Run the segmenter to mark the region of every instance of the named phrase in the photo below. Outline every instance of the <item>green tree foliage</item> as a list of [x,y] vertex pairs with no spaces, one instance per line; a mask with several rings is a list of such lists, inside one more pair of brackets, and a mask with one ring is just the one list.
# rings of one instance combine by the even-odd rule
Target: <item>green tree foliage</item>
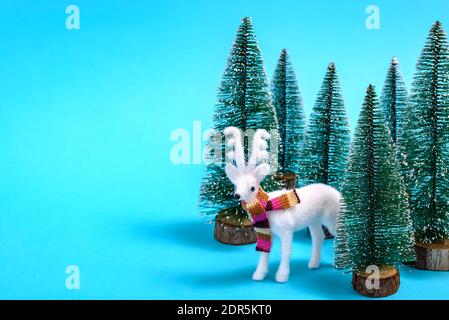
[[[237,33],[218,92],[218,102],[215,107],[214,120],[214,129],[221,134],[226,127],[233,126],[241,129],[243,133],[250,129],[265,129],[271,133],[270,147],[278,145],[278,125],[274,108],[272,104],[268,79],[265,73],[261,54],[250,18],[245,17],[242,20]],[[209,141],[212,150],[217,150],[217,145],[221,146],[221,156],[217,156],[217,152],[212,151],[209,158],[215,160],[207,165],[205,177],[203,179],[200,191],[200,208],[202,213],[211,216],[217,214],[221,209],[234,208],[237,215],[246,216],[238,201],[233,198],[233,186],[226,176],[224,170],[225,158],[225,148],[224,139],[215,137]],[[262,185],[265,190],[271,191],[279,187],[279,184],[269,175],[264,181]],[[276,149],[270,162],[276,166],[277,152]],[[248,157],[248,139],[245,139],[245,157]]]
[[336,257],[335,264],[337,268],[345,269],[349,268],[355,271],[364,270],[368,265],[386,266],[393,266],[400,262],[414,260],[413,246],[414,240],[406,190],[395,154],[392,141],[383,114],[378,105],[374,87],[370,85],[367,90],[352,144],[347,174],[343,189],[344,206],[338,216],[336,243]]
[[402,131],[403,115],[407,105],[407,93],[400,68],[398,59],[395,56],[392,60],[388,70],[387,75],[380,100],[381,109],[383,110],[386,119],[387,125],[390,131],[391,137],[395,146],[399,143]]
[[346,110],[342,96],[338,77],[334,63],[330,63],[328,67],[310,119],[309,125],[306,136],[305,145],[302,155],[303,166],[300,171],[300,180],[306,183],[313,183],[318,182],[327,184],[341,191],[342,184],[344,180],[346,164],[349,152],[350,134],[348,119]]
[[405,176],[410,198],[410,207],[417,241],[428,243],[438,243],[449,237],[449,55],[448,40],[440,22],[435,22],[431,28],[420,57],[417,63],[411,91],[410,104],[405,114],[404,130],[401,142],[401,150],[405,157],[406,167]]
[[281,53],[275,70],[272,82],[272,90],[273,104],[275,108],[279,127],[279,133],[281,145],[278,156],[279,171],[283,173],[292,172],[297,174],[300,169],[300,153],[303,146],[305,135],[305,116],[303,108],[302,100],[295,73],[288,54],[287,50],[283,49]]

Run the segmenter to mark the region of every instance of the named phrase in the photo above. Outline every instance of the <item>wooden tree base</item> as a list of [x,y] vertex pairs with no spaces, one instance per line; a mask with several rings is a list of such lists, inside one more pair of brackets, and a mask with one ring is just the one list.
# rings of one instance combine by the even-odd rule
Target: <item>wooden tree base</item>
[[420,269],[436,271],[449,271],[449,240],[446,240],[442,243],[435,244],[419,243],[415,243],[415,248],[417,259],[414,267]]
[[365,296],[377,298],[378,297],[385,297],[393,294],[397,292],[399,288],[400,284],[400,276],[399,272],[396,268],[392,267],[380,267],[379,288],[367,288],[367,279],[370,285],[373,281],[367,277],[373,276],[371,274],[358,272],[353,272],[352,281],[352,285],[355,291]]
[[236,245],[240,245],[251,244],[256,242],[256,234],[252,225],[252,223],[249,219],[240,217],[234,217],[236,216],[226,211],[223,211],[217,215],[215,222],[214,234],[214,238],[218,241],[225,244]]
[[295,189],[296,187],[296,181],[297,177],[295,173],[291,172],[287,172],[285,173],[279,173],[273,176],[273,178],[281,183],[283,188],[288,190]]

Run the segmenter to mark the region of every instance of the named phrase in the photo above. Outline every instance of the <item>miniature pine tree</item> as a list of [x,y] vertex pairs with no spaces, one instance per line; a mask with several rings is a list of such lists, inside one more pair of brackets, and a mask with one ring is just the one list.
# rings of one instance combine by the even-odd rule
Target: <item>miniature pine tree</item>
[[273,104],[275,108],[279,127],[279,132],[281,147],[278,156],[279,171],[284,174],[290,172],[297,174],[300,169],[300,152],[303,146],[305,134],[305,118],[301,95],[298,86],[295,73],[286,49],[281,52],[274,74],[272,82],[272,90]]
[[387,75],[380,100],[380,105],[385,115],[386,121],[394,144],[397,146],[400,141],[402,130],[403,114],[407,104],[407,93],[400,68],[398,59],[393,56]]
[[341,191],[341,189],[345,174],[345,169],[349,152],[350,136],[350,132],[347,114],[342,95],[338,77],[334,63],[330,63],[315,104],[310,120],[306,136],[304,149],[302,155],[303,166],[300,172],[300,179],[308,183],[325,183]]
[[[218,102],[215,108],[214,121],[214,129],[221,134],[226,127],[233,126],[241,129],[243,133],[250,129],[265,129],[271,133],[270,147],[278,144],[278,125],[274,108],[272,105],[269,84],[265,73],[263,61],[250,18],[245,17],[242,20],[237,33],[218,92]],[[215,160],[207,165],[205,177],[203,179],[200,191],[200,208],[203,214],[210,216],[214,216],[223,209],[231,209],[240,217],[247,216],[240,204],[233,196],[233,186],[224,172],[225,152],[224,138],[218,141],[211,139],[210,145],[220,145],[222,156],[211,155],[210,159],[215,156]],[[279,184],[269,175],[261,185],[266,190],[271,191],[277,188]],[[245,149],[245,156],[248,157],[248,145]],[[276,160],[271,158],[272,162]]]
[[402,146],[401,151],[405,154],[406,168],[406,179],[410,200],[410,207],[417,241],[424,243],[440,243],[449,237],[449,50],[447,37],[440,22],[435,22],[431,28],[426,42],[416,66],[416,72],[413,80],[409,107],[405,114],[404,132],[401,141]]
[[344,201],[343,208],[339,214],[337,226],[335,267],[345,269],[351,269],[356,272],[364,271],[369,265],[384,266],[394,266],[398,263],[405,261],[412,261],[414,257],[413,246],[414,242],[412,224],[409,212],[407,196],[404,183],[400,173],[391,138],[383,115],[378,105],[374,87],[370,85],[367,90],[352,144],[347,174],[342,193]]

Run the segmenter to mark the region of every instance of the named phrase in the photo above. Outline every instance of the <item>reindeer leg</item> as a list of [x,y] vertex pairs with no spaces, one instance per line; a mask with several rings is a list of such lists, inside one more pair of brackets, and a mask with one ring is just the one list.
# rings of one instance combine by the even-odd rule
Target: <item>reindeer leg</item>
[[258,266],[253,274],[252,279],[256,281],[260,281],[264,279],[268,271],[269,261],[269,253],[265,252],[261,252],[259,258]]
[[324,233],[322,229],[321,225],[316,225],[312,226],[309,226],[311,236],[312,244],[312,249],[311,256],[310,260],[308,264],[309,269],[315,269],[319,267],[320,263],[321,253],[321,249],[324,239]]
[[281,261],[276,274],[276,281],[281,283],[289,281],[288,280],[290,269],[290,262],[291,252],[293,233],[290,231],[285,231],[280,234],[281,246]]

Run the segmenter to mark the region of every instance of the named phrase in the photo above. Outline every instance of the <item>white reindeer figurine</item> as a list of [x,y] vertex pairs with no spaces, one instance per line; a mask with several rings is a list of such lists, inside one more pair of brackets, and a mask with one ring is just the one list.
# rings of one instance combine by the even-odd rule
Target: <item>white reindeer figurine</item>
[[[340,209],[341,194],[333,188],[324,184],[311,184],[295,190],[300,202],[288,209],[271,211],[267,212],[270,232],[281,239],[281,261],[276,276],[276,282],[287,282],[290,270],[290,262],[293,232],[309,227],[312,243],[312,251],[308,266],[311,269],[319,268],[321,249],[324,238],[322,225],[326,226],[332,234],[335,234],[337,215]],[[226,156],[236,164],[227,163],[225,167],[226,174],[235,187],[234,197],[244,204],[257,202],[260,183],[270,171],[270,167],[266,160],[268,159],[267,144],[266,140],[270,137],[267,131],[259,129],[254,134],[251,154],[246,166],[245,161],[241,132],[238,128],[229,127],[224,130],[225,135],[231,136],[227,144],[232,149]],[[252,277],[253,280],[263,280],[268,272],[269,260],[269,249],[268,252],[261,252],[258,265]],[[269,199],[273,199],[287,192],[287,190],[280,190],[268,193]]]

